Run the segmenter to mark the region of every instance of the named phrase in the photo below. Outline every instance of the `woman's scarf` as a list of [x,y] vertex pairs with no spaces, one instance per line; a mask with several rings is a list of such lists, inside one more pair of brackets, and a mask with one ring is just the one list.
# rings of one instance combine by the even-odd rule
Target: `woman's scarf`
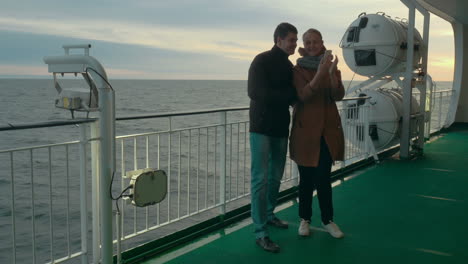
[[308,69],[317,70],[321,60],[323,56],[323,54],[316,56],[311,56],[307,55],[301,58],[297,59],[297,64],[300,66]]

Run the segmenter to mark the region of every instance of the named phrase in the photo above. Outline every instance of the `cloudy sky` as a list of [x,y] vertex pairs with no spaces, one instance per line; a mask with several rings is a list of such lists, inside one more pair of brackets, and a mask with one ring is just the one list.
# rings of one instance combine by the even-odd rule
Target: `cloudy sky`
[[[326,46],[340,56],[341,50],[338,45],[349,24],[354,21],[361,12],[375,13],[381,10],[392,17],[407,18],[408,14],[406,7],[398,0],[361,0],[357,1],[341,0],[195,0],[83,0],[79,1],[63,0],[3,0],[0,12],[0,77],[39,77],[47,75],[47,69],[41,58],[50,55],[59,55],[63,53],[62,44],[92,43],[91,54],[104,65],[110,78],[149,79],[224,79],[245,80],[250,62],[257,53],[270,49],[273,44],[273,31],[277,24],[284,21],[294,24],[301,34],[311,26],[322,31]],[[453,35],[451,25],[432,14],[429,53],[429,71],[436,81],[453,80]],[[341,58],[340,66],[345,80],[351,79],[353,75]],[[422,31],[422,16],[417,12],[417,26]],[[289,58],[295,63],[297,54]],[[356,75],[355,79],[364,79]],[[297,42],[302,47],[302,41]]]

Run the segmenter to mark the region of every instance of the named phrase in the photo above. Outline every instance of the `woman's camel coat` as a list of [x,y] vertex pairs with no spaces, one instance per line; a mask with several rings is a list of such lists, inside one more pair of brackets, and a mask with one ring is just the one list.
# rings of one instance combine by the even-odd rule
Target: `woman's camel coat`
[[320,139],[323,135],[329,149],[333,161],[344,160],[344,137],[340,118],[335,101],[340,101],[344,96],[344,89],[341,78],[341,74],[339,70],[335,72],[339,83],[338,88],[331,88],[330,78],[327,76],[315,87],[311,87],[309,83],[314,77],[317,72],[313,70],[304,68],[296,65],[293,70],[294,76],[294,83],[297,93],[299,99],[294,108],[292,129],[290,139],[290,157],[299,165],[309,167],[318,167],[320,148]]

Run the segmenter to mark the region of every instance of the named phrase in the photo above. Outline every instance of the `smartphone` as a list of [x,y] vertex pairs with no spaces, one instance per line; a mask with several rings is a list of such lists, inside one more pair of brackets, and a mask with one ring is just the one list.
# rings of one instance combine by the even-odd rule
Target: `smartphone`
[[330,50],[326,50],[324,53],[324,58],[327,58],[332,55],[332,51]]

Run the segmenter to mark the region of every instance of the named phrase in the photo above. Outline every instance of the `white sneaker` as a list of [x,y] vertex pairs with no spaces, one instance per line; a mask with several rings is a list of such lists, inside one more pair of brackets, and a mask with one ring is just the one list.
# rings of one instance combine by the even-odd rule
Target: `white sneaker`
[[326,231],[330,233],[330,235],[334,237],[335,238],[340,238],[344,237],[344,234],[340,229],[334,222],[330,222],[329,224],[325,225],[322,222],[322,224]]
[[298,230],[298,234],[301,236],[309,236],[310,234],[310,230],[309,223],[310,225],[309,221],[302,219],[301,220],[300,225]]

